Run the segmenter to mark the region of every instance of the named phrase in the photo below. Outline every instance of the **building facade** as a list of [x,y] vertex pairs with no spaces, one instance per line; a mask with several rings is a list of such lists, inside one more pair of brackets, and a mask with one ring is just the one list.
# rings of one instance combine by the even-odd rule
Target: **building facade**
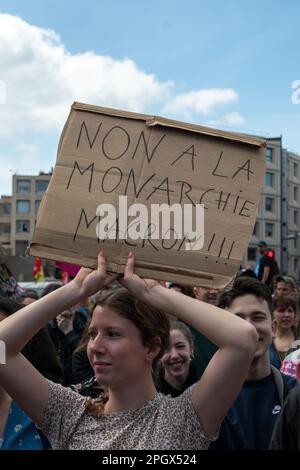
[[[51,174],[40,172],[40,175],[13,175],[13,193],[11,197],[3,196],[0,200],[0,219],[0,241],[2,242],[4,250],[6,251],[3,242],[8,243],[7,239],[9,234],[9,250],[11,255],[17,255],[24,256],[28,245],[32,239],[38,211],[40,203],[50,181]],[[10,210],[9,215],[4,212]],[[10,209],[7,208],[10,203]]]
[[245,264],[254,266],[258,259],[258,254],[257,245],[260,240],[264,240],[269,244],[267,245],[275,251],[275,258],[280,266],[282,262],[281,247],[281,218],[282,214],[281,205],[281,153],[282,151],[281,138],[268,139],[266,150],[266,166],[264,186],[263,187],[256,221],[245,259]]
[[11,214],[12,200],[12,196],[6,196],[4,195],[0,197],[0,245],[2,246],[4,254],[11,254],[12,250],[11,243]]
[[291,152],[287,152],[287,184],[288,204],[286,221],[288,230],[285,246],[286,248],[286,258],[287,272],[294,275],[300,281],[300,156]]
[[259,208],[253,234],[244,261],[245,265],[255,266],[259,256],[258,254],[257,245],[260,240],[264,240],[269,244],[267,245],[275,251],[275,257],[280,267],[282,273],[287,273],[293,276],[300,282],[300,165],[300,156],[283,148],[281,137],[275,138],[267,139],[266,156],[266,165],[265,180],[259,205]]

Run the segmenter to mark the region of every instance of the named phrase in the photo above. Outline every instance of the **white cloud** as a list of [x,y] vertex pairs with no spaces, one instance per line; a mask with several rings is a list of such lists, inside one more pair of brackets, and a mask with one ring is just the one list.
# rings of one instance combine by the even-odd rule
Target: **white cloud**
[[232,89],[204,89],[176,95],[173,100],[168,103],[162,111],[176,114],[185,113],[183,114],[194,112],[206,115],[212,112],[217,106],[229,104],[238,100],[238,94]]
[[1,80],[0,81],[0,105],[4,105],[6,101],[6,91],[5,82]]
[[[45,141],[49,147],[49,141],[58,138],[73,101],[78,101],[139,112],[171,115],[181,119],[198,121],[196,114],[218,119],[218,107],[236,102],[239,95],[232,89],[201,89],[182,94],[176,94],[175,85],[171,80],[162,82],[152,73],[147,73],[139,68],[129,57],[119,60],[89,51],[83,53],[73,54],[67,50],[58,34],[54,31],[31,25],[19,17],[0,13],[0,133],[2,144],[0,151],[0,159],[3,163],[0,175],[0,194],[7,191],[11,184],[11,174],[8,169],[14,171],[24,168],[37,168],[48,171],[53,164],[55,155],[51,151],[47,153]],[[229,121],[237,118],[237,113],[228,113]]]
[[237,112],[231,112],[227,114],[226,114],[224,118],[226,123],[227,124],[231,126],[242,126],[245,122],[245,118]]
[[133,61],[127,58],[120,60],[115,60],[107,56],[97,55],[91,51],[80,54],[71,54],[66,50],[59,37],[55,32],[30,25],[20,18],[6,14],[0,14],[0,79],[5,84],[6,92],[6,102],[0,106],[0,132],[7,135],[28,129],[37,130],[61,128],[73,101],[79,101],[142,112],[151,107],[167,100],[172,87],[172,82],[159,82],[154,74],[148,74],[140,70]]

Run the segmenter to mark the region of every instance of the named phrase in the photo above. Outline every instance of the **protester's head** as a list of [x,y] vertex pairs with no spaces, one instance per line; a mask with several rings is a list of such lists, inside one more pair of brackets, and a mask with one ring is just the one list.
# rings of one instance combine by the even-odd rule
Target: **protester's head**
[[43,297],[48,294],[52,292],[61,287],[61,284],[55,283],[50,283],[44,288],[42,292],[41,297]]
[[283,331],[294,330],[296,326],[296,317],[297,313],[296,302],[293,297],[285,297],[279,296],[281,297],[275,297],[273,301],[273,309],[272,313],[275,326],[275,332],[277,328]]
[[190,362],[193,357],[194,351],[194,342],[192,334],[188,326],[178,320],[171,323],[169,345],[165,351],[161,359],[161,365],[164,370],[164,377],[167,382],[178,379],[184,383],[189,373]]
[[198,287],[194,287],[193,290],[195,298],[204,302],[214,305],[218,305],[218,301],[220,294],[220,289],[216,288]]
[[289,296],[296,293],[297,291],[297,286],[295,280],[291,277],[278,275],[274,280],[274,293],[277,297],[282,296]]
[[179,292],[183,293],[183,286],[177,283],[170,283],[168,287],[170,289],[175,290]]
[[169,343],[169,332],[170,324],[166,314],[150,307],[137,299],[125,288],[105,291],[96,299],[89,328],[89,334],[90,338],[87,347],[88,357],[95,370],[95,375],[99,383],[108,386],[116,386],[124,381],[136,380],[136,377],[145,371],[151,373],[157,362],[163,354]]
[[260,240],[262,241],[259,241],[258,246],[258,250],[259,254],[264,254],[266,252],[267,248],[267,244],[264,240]]
[[241,277],[250,277],[256,279],[258,278],[253,270],[254,269],[247,268],[249,269],[243,269],[239,271],[236,275],[236,278]]
[[272,316],[271,318],[272,304],[271,291],[266,285],[255,279],[247,277],[241,277],[236,279],[229,290],[222,293],[219,300],[219,307],[227,310],[243,319],[247,320],[256,328],[258,335],[258,347],[255,354],[254,359],[255,360],[263,356],[268,355],[268,349],[272,342]]
[[0,295],[0,321],[4,319],[22,308],[23,308],[23,305],[8,297],[3,295]]
[[29,304],[34,302],[39,299],[39,297],[38,292],[34,289],[25,289],[24,292],[21,293],[18,300],[24,305],[29,305]]
[[171,289],[175,290],[182,293],[183,294],[194,298],[193,289],[192,287],[172,282],[173,283],[170,283],[168,288]]

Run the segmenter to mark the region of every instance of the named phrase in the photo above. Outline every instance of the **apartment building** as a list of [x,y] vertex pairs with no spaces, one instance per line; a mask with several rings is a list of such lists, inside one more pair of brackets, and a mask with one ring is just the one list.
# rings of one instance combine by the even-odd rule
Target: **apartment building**
[[257,217],[252,236],[244,262],[245,264],[254,266],[258,259],[257,243],[261,240],[265,240],[268,244],[275,252],[276,260],[280,266],[282,262],[282,254],[281,245],[282,231],[281,216],[282,212],[281,203],[281,168],[282,164],[281,160],[282,146],[281,137],[267,139],[266,156],[266,165],[265,180],[259,205]]
[[257,244],[259,240],[265,240],[271,248],[275,250],[276,258],[282,273],[287,273],[293,276],[300,281],[300,156],[294,153],[288,151],[282,147],[281,137],[275,138],[267,139],[266,156],[266,165],[265,180],[259,205],[259,209],[252,237],[244,261],[245,264],[254,266],[258,258]]
[[287,272],[293,274],[296,278],[300,280],[300,156],[291,152],[287,152],[287,187],[288,205],[286,217],[288,232],[285,239]]
[[[32,238],[36,220],[37,214],[41,200],[46,190],[52,174],[40,172],[40,175],[13,175],[13,193],[10,199],[10,228],[8,228],[8,217],[5,218],[3,212],[0,216],[0,233],[7,238],[7,233],[3,232],[9,232],[10,240],[10,250],[12,255],[24,255],[28,245]],[[8,206],[5,206],[4,197],[0,199],[0,207],[5,208],[8,212]]]
[[6,196],[4,195],[0,197],[0,247],[1,245],[5,254],[11,254],[11,216],[12,196]]

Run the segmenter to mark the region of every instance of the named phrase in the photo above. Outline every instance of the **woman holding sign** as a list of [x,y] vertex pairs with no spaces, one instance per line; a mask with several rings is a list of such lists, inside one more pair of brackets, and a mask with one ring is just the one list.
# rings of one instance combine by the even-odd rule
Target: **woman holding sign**
[[[6,345],[6,365],[0,365],[0,382],[7,391],[45,433],[54,449],[205,449],[214,437],[219,426],[242,386],[257,345],[257,335],[254,327],[231,313],[168,289],[153,280],[143,280],[134,273],[134,257],[130,252],[121,283],[127,289],[105,294],[95,306],[89,330],[88,356],[94,368],[97,380],[107,389],[107,396],[98,401],[89,400],[69,389],[45,379],[19,352],[36,331],[62,311],[90,296],[109,284],[115,277],[107,274],[104,254],[100,251],[97,270],[82,268],[73,281],[28,306],[0,323],[0,338]],[[152,368],[168,344],[169,328],[168,319],[164,312],[171,313],[200,331],[219,347],[199,382],[174,399],[157,393],[152,378]]]

